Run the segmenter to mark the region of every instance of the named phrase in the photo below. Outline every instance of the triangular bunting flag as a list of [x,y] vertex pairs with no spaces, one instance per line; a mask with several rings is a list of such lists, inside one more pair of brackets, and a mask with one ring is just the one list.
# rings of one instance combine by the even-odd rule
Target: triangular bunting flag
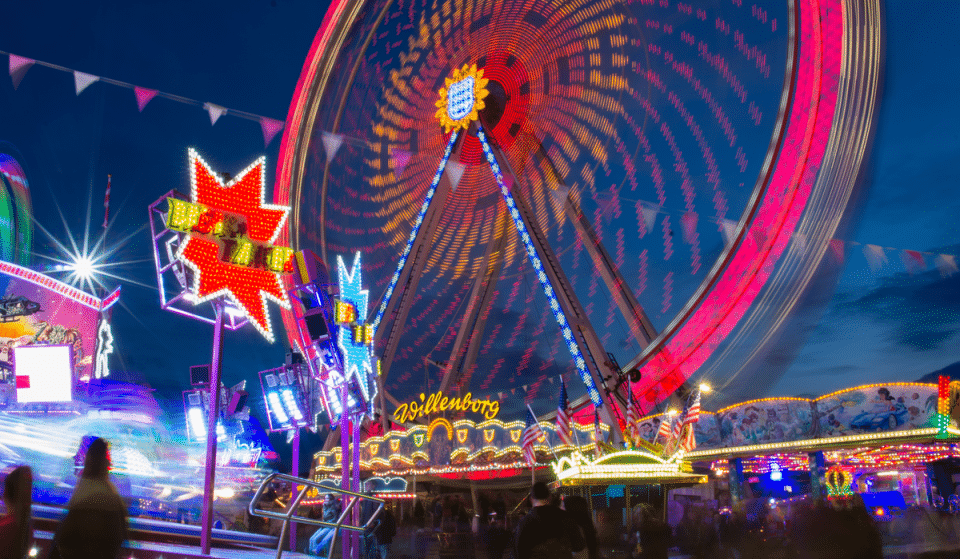
[[456,191],[458,185],[465,171],[465,165],[459,162],[450,160],[447,165],[448,177],[450,181],[452,190]]
[[15,91],[17,89],[21,81],[29,69],[35,62],[35,60],[28,58],[12,54],[9,54],[9,71]]
[[799,252],[805,252],[807,247],[807,236],[803,233],[798,232],[793,235],[793,240],[796,247]]
[[208,112],[211,122],[212,127],[222,115],[226,112],[227,108],[211,103],[204,103],[203,107]]
[[391,148],[391,158],[394,169],[394,173],[397,178],[401,177],[411,157],[412,153],[408,151],[396,148]]
[[922,272],[926,270],[926,263],[924,257],[920,252],[913,250],[904,250],[901,254],[901,258],[905,267],[910,274]]
[[887,259],[883,247],[877,245],[865,244],[863,249],[863,253],[867,260],[872,272],[877,273],[887,261]]
[[829,244],[830,248],[838,264],[843,264],[845,259],[845,249],[844,242],[839,239],[830,239]]
[[936,260],[936,265],[941,274],[942,277],[946,277],[958,272],[958,268],[955,255],[939,254]]
[[503,181],[508,191],[511,191],[514,183],[512,175],[503,175]]
[[157,95],[158,91],[156,90],[148,89],[137,86],[133,88],[136,98],[139,111],[142,112],[147,104]]
[[265,117],[260,117],[260,122],[263,133],[265,146],[266,147],[270,144],[272,140],[276,135],[284,126],[284,121],[282,121]]
[[325,148],[327,163],[330,163],[343,143],[343,135],[331,133],[324,131],[321,134],[321,139]]
[[98,76],[93,75],[77,71],[73,71],[76,93],[77,96],[90,85],[100,79]]
[[646,231],[649,232],[653,231],[656,221],[657,215],[659,212],[659,208],[655,207],[651,207],[645,204],[641,204],[641,208],[640,208]]
[[729,246],[734,241],[737,227],[737,222],[727,219],[721,219],[721,232],[725,246]]

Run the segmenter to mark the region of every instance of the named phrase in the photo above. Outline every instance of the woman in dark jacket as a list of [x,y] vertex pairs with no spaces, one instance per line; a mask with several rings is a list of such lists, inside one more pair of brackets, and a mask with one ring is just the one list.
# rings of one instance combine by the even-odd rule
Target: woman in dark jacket
[[[318,555],[323,553],[331,542],[334,535],[335,529],[330,527],[320,527],[310,538],[308,550],[313,554]],[[324,497],[322,518],[323,522],[336,523],[341,513],[341,507],[340,503],[332,493],[327,493]]]
[[597,531],[591,518],[587,501],[584,497],[567,495],[563,497],[562,508],[566,510],[571,519],[576,523],[583,533],[586,544],[585,551],[588,559],[599,559]]
[[90,444],[85,456],[83,471],[67,507],[68,511],[54,537],[51,557],[61,559],[117,559],[127,532],[127,509],[116,488],[109,479],[110,461],[108,442],[101,438],[95,438]]

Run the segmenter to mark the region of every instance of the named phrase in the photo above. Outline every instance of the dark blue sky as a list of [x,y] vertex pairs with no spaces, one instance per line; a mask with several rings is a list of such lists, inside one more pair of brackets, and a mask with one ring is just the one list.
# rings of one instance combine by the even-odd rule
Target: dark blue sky
[[[800,308],[795,320],[810,327],[809,334],[784,342],[792,345],[770,356],[771,362],[795,356],[770,395],[816,394],[869,381],[911,380],[960,360],[960,274],[943,278],[928,258],[928,271],[908,275],[897,251],[887,251],[888,264],[873,272],[857,243],[954,255],[960,253],[958,170],[960,158],[960,78],[955,70],[959,52],[960,2],[887,1],[887,65],[874,150],[859,202],[842,237],[848,250],[836,289],[828,285],[821,304]],[[116,258],[133,262],[123,268],[123,307],[113,314],[118,353],[112,368],[142,372],[154,388],[177,407],[190,365],[209,361],[211,328],[158,309],[145,207],[171,189],[188,190],[186,149],[195,146],[217,170],[235,173],[264,153],[270,178],[276,165],[279,137],[265,149],[258,123],[227,115],[211,127],[207,113],[200,108],[157,98],[139,113],[131,90],[97,82],[76,97],[71,74],[34,66],[16,91],[8,79],[0,79],[0,138],[18,147],[30,181],[36,220],[61,239],[67,236],[56,210],[58,204],[73,235],[82,235],[87,201],[93,192],[93,229],[102,219],[101,204],[107,173],[113,174],[112,212],[117,215],[107,241],[123,245]],[[304,59],[326,9],[326,2],[295,0],[182,1],[73,3],[38,0],[5,5],[1,50],[97,75],[273,118],[284,119]],[[224,381],[229,384],[281,363],[286,348],[282,342],[269,346],[252,328],[226,335]],[[38,233],[35,250],[41,254],[51,247]],[[258,390],[252,390],[255,410],[260,404]]]

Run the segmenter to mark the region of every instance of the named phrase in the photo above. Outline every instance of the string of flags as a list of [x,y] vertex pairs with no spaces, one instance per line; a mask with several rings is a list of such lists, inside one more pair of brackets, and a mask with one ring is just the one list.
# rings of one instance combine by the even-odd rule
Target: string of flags
[[132,90],[138,110],[142,113],[148,104],[155,98],[161,98],[201,108],[207,112],[212,126],[224,115],[229,115],[260,123],[265,147],[268,146],[285,125],[284,121],[225,107],[209,102],[203,102],[177,95],[139,86],[126,82],[83,72],[55,64],[26,57],[3,51],[0,52],[9,57],[9,73],[14,89],[18,88],[30,68],[36,65],[72,74],[74,79],[75,93],[78,96],[92,85],[99,82]]

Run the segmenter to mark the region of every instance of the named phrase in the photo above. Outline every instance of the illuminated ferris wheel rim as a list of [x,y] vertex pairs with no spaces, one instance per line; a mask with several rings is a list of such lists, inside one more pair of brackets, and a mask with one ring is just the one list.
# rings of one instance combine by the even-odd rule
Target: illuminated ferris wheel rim
[[[803,215],[814,188],[826,188],[817,182],[824,159],[843,159],[836,144],[839,133],[854,133],[855,144],[860,144],[872,124],[871,119],[834,128],[838,103],[852,103],[849,93],[842,99],[836,85],[848,79],[856,64],[844,69],[844,56],[867,65],[878,53],[857,43],[849,20],[855,17],[878,20],[874,1],[794,0],[789,10],[791,38],[779,113],[763,167],[732,241],[723,251],[694,294],[664,330],[627,366],[640,366],[645,380],[634,386],[644,412],[668,395],[703,364],[713,351],[734,328],[774,274],[771,268],[790,246],[794,235],[814,212]],[[309,52],[289,112],[282,140],[276,185],[287,185],[274,194],[284,204],[301,196],[306,161],[304,157],[323,97],[347,34],[364,3],[342,0],[331,5]],[[821,227],[817,239],[829,239],[839,222],[844,204],[834,204],[833,212],[818,212],[826,228]],[[845,158],[848,170],[838,196],[847,200],[863,151]],[[298,247],[299,204],[295,204],[289,230],[292,246]],[[826,250],[825,242],[815,250],[808,268],[814,268]],[[798,291],[786,306],[791,308],[799,295]],[[868,92],[874,98],[876,83]],[[667,378],[667,385],[655,385]],[[869,106],[858,111],[869,113]]]

